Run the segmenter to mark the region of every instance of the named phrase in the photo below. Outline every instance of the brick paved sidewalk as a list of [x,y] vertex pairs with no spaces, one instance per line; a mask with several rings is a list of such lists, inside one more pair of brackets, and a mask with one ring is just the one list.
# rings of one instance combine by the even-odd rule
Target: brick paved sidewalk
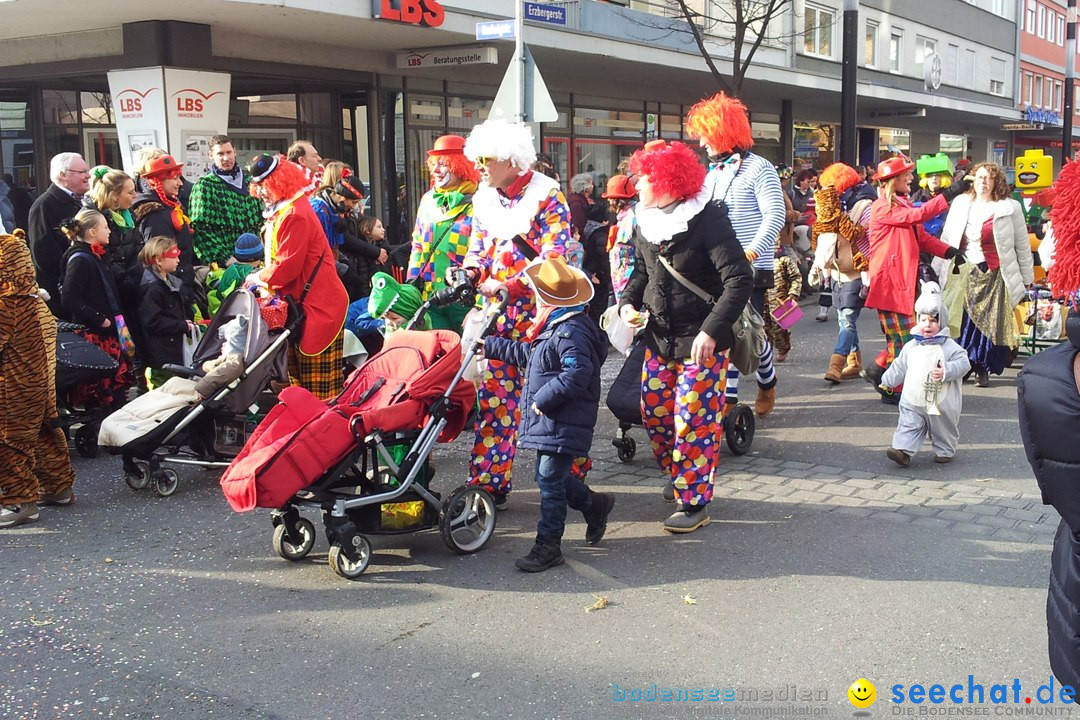
[[[1042,544],[1051,543],[1060,518],[1052,507],[1043,505],[1039,495],[1004,491],[987,485],[946,482],[761,457],[751,454],[742,457],[723,454],[713,490],[715,498],[793,504],[811,511],[833,512],[951,532],[971,538]],[[639,443],[637,457],[630,463],[621,463],[608,443],[598,442],[594,445],[594,466],[589,475],[591,482],[655,486],[659,493],[660,475],[652,463],[647,444]]]

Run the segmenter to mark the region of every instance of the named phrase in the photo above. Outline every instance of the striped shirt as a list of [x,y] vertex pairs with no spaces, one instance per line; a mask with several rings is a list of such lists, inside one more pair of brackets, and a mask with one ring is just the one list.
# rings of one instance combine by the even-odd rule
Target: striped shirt
[[748,153],[736,163],[721,163],[710,171],[706,179],[713,189],[713,200],[726,205],[729,219],[744,250],[758,253],[753,265],[756,270],[770,271],[774,269],[775,249],[779,234],[785,222],[786,208],[779,179],[774,167],[765,159],[752,153]]

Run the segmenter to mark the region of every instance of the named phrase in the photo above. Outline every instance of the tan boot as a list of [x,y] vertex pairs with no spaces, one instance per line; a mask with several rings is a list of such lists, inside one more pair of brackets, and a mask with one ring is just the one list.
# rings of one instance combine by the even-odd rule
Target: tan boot
[[824,376],[825,380],[832,383],[837,384],[842,381],[842,372],[844,368],[844,364],[846,359],[844,355],[833,353],[830,358],[829,367]]
[[843,369],[840,374],[843,379],[850,379],[858,377],[862,370],[861,351],[856,350],[848,354],[846,361],[846,365]]
[[776,388],[775,386],[767,390],[759,389],[757,398],[755,404],[755,412],[758,417],[765,417],[773,410],[776,399]]

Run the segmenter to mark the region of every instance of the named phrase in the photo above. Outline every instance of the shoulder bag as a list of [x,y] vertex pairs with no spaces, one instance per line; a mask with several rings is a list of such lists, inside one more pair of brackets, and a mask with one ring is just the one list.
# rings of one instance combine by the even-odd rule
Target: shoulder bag
[[[756,371],[760,364],[760,355],[765,346],[765,338],[764,321],[748,301],[732,328],[734,339],[728,354],[730,360],[742,374],[747,375]],[[692,282],[670,264],[666,258],[658,254],[659,261],[678,282],[711,305],[715,304],[716,300],[696,284]]]

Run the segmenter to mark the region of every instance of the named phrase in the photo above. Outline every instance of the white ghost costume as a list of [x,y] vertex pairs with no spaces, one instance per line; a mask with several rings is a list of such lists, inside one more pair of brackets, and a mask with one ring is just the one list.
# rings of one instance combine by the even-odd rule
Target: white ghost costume
[[[960,438],[958,425],[962,409],[962,382],[971,365],[966,351],[949,337],[948,312],[942,300],[940,289],[936,283],[927,282],[915,304],[916,315],[936,315],[941,328],[935,338],[923,339],[916,337],[905,344],[900,353],[881,378],[881,385],[888,387],[903,385],[899,406],[899,419],[892,443],[892,447],[914,456],[928,435],[936,456],[951,458],[955,453]],[[935,388],[928,375],[941,363],[945,372],[939,388]]]

